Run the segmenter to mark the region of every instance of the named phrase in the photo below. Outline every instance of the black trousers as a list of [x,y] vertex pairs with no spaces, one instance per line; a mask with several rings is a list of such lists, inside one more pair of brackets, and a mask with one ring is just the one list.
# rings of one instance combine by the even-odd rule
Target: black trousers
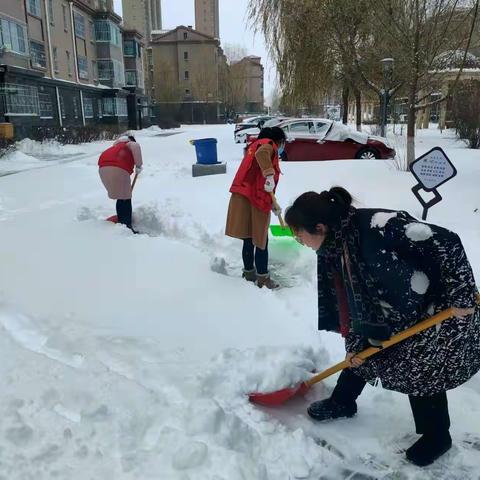
[[132,203],[130,198],[125,200],[117,200],[116,205],[116,210],[118,219],[118,223],[123,224],[130,228],[131,228],[132,224]]
[[[434,434],[447,431],[450,427],[450,421],[448,409],[448,404],[446,392],[441,392],[431,396],[415,396],[409,395],[409,399],[415,423],[416,433],[421,434]],[[362,378],[354,373],[352,369],[344,369],[341,374],[331,397],[337,403],[349,404],[355,401],[361,393],[366,384]]]
[[243,240],[242,258],[243,260],[245,270],[253,270],[255,267],[258,274],[260,275],[268,273],[268,239],[264,250],[263,250],[255,246],[251,238]]

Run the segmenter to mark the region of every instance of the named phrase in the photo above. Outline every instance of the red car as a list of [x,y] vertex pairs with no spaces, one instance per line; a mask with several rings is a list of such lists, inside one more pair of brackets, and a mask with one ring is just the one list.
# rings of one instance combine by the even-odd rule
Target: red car
[[[325,119],[293,119],[278,124],[285,132],[287,140],[282,158],[285,161],[308,161],[354,159],[390,159],[395,157],[396,152],[390,146],[385,138],[369,136],[364,133],[355,131],[340,123]],[[248,137],[247,143],[251,143],[257,137],[252,135]]]

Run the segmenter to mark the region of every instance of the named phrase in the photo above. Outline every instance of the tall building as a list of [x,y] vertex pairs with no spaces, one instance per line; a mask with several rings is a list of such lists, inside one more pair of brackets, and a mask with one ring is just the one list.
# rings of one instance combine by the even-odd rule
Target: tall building
[[220,39],[219,30],[219,0],[195,0],[195,29],[200,32],[217,39]]
[[[57,127],[78,127],[102,123],[124,127],[129,123],[129,110],[126,99],[134,95],[141,107],[143,98],[143,76],[134,74],[144,57],[142,38],[131,32],[125,47],[120,17],[113,12],[112,0],[30,0],[26,2],[15,0],[1,0],[0,5],[0,122],[13,123],[16,138],[33,135],[40,129],[49,129]],[[125,90],[125,57],[129,63],[127,73],[129,91]],[[138,112],[132,108],[132,118],[136,118]]]
[[141,34],[146,42],[150,42],[152,31],[158,31],[162,29],[161,0],[122,0],[123,16],[125,28],[129,30],[136,30]]

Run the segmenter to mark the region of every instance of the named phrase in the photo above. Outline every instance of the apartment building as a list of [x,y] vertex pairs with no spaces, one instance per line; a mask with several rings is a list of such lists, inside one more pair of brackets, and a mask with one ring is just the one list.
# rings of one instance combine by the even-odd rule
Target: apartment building
[[[200,118],[192,114],[183,120],[192,122],[217,121],[220,115],[220,72],[226,62],[219,40],[195,30],[190,26],[180,26],[164,33],[152,34],[151,49],[150,81],[153,86],[152,97],[156,104],[191,103],[201,104],[204,109]],[[208,104],[208,120],[204,118]]]
[[[126,91],[124,48],[121,26],[122,18],[113,12],[113,0],[2,0],[0,7],[0,121],[13,122],[17,139],[32,134],[35,129],[54,127],[76,127],[98,123],[128,126],[127,98],[132,93],[141,94],[141,83],[135,86],[135,92]],[[143,55],[143,45],[138,37],[139,50],[137,54]]]
[[232,75],[240,85],[243,90],[243,95],[241,98],[241,104],[237,106],[238,111],[249,112],[264,112],[264,68],[261,62],[261,57],[251,55],[243,58],[239,61],[234,63],[230,66]]

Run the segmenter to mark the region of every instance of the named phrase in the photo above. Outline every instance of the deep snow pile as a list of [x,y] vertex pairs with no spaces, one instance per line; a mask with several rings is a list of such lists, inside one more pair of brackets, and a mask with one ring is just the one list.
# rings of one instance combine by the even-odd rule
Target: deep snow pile
[[[247,392],[273,389],[294,383],[343,359],[343,344],[338,335],[316,332],[315,254],[284,239],[270,241],[272,270],[287,288],[273,292],[258,289],[240,279],[240,243],[223,235],[229,185],[241,158],[242,146],[233,143],[233,126],[183,127],[168,138],[155,128],[138,133],[146,165],[134,194],[134,218],[142,236],[102,221],[115,210],[99,182],[96,166],[98,152],[109,142],[71,147],[65,156],[55,156],[56,149],[40,151],[30,142],[6,161],[15,172],[17,156],[38,168],[0,178],[1,267],[0,272],[0,384],[1,390],[0,479],[126,479],[197,480],[374,479],[477,479],[480,460],[480,377],[449,393],[455,447],[440,461],[422,471],[404,462],[402,451],[416,439],[407,397],[369,386],[359,400],[359,414],[355,418],[317,425],[304,416],[307,402],[328,395],[335,382],[335,376],[316,386],[308,395],[278,409],[262,409],[247,403]],[[414,182],[411,174],[397,171],[392,163],[377,161],[345,161],[285,164],[277,198],[284,207],[304,190],[320,190],[338,184],[350,189],[360,206],[404,209],[419,217],[421,209],[410,190]],[[419,134],[418,155],[437,144],[443,147],[458,168],[458,176],[440,188],[444,201],[432,209],[428,220],[456,230],[461,236],[478,279],[480,274],[479,153],[467,150],[447,134],[431,130]],[[220,159],[228,162],[228,175],[191,178],[194,150],[188,139],[217,136]],[[418,239],[429,233],[421,229],[407,233]],[[374,226],[381,229],[389,218],[378,217]],[[413,287],[424,288],[424,279],[416,278]]]

